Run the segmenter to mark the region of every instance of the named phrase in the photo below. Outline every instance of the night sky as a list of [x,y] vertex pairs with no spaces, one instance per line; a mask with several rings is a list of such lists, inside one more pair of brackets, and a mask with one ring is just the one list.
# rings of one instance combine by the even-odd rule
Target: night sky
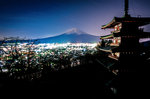
[[[101,26],[105,24],[106,24],[112,20],[114,16],[122,17],[124,13],[124,0],[0,0],[0,39],[4,37],[14,37],[18,36],[22,38],[40,38],[52,36],[61,34],[68,30],[69,29],[73,28],[77,28],[90,34],[95,35],[103,35],[107,33],[109,33],[109,31],[105,30],[101,30]],[[150,0],[128,0],[130,1],[129,12],[132,16],[136,16],[140,15],[144,17],[150,17]],[[145,31],[150,31],[150,26],[146,26]]]

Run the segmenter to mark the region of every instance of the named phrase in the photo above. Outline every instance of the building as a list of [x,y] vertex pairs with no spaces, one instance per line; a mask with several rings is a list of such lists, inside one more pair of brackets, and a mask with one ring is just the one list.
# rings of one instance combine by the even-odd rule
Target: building
[[[118,91],[119,95],[125,95],[123,94],[129,95],[133,94],[134,91],[137,94],[136,92],[139,91],[140,93],[140,90],[135,90],[137,87],[142,88],[140,87],[138,82],[141,80],[140,77],[144,77],[144,75],[141,76],[142,73],[144,69],[143,64],[142,58],[140,55],[144,49],[143,48],[140,44],[139,42],[140,38],[150,38],[150,33],[146,32],[145,33],[143,28],[140,27],[149,24],[150,24],[150,17],[131,17],[128,12],[129,6],[128,8],[129,2],[128,0],[125,0],[125,4],[124,15],[123,17],[114,17],[112,21],[107,24],[102,26],[101,29],[114,29],[114,31],[112,31],[110,35],[102,36],[100,39],[102,40],[100,50],[109,53],[108,56],[108,57],[117,61],[112,67],[111,72],[115,73],[117,75],[116,78],[117,80],[111,82],[110,85],[110,89],[120,90]],[[138,85],[138,86],[136,85],[137,83]]]
[[[134,62],[134,60],[136,61],[140,59],[140,54],[143,50],[139,42],[140,39],[143,38],[150,38],[150,33],[142,31],[144,30],[144,29],[140,27],[149,24],[150,24],[150,17],[131,17],[128,13],[128,0],[125,0],[125,13],[123,17],[114,17],[112,21],[111,22],[107,24],[102,26],[102,29],[114,29],[114,31],[112,31],[110,35],[103,36],[101,37],[102,41],[107,40],[111,40],[111,44],[110,42],[109,46],[103,46],[99,48],[102,50],[108,52],[110,52],[109,57],[119,61],[127,63],[127,61],[129,61],[131,65],[131,63],[130,61]],[[123,67],[128,69],[131,67]]]

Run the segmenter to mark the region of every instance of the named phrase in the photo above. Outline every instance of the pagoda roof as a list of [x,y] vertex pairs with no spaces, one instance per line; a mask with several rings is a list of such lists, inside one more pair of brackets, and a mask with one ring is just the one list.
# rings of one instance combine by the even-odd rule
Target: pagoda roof
[[100,39],[111,39],[115,36],[112,34],[108,34],[110,35],[102,36],[101,35]]
[[112,21],[111,22],[107,24],[102,26],[101,28],[103,29],[110,28],[114,28],[114,26],[120,23],[124,23],[122,22],[126,23],[129,22],[127,23],[131,22],[129,23],[137,23],[138,26],[142,26],[145,25],[150,24],[150,17],[114,17]]
[[112,49],[119,48],[115,46],[106,46],[104,47],[100,47],[100,50],[103,51],[112,53]]

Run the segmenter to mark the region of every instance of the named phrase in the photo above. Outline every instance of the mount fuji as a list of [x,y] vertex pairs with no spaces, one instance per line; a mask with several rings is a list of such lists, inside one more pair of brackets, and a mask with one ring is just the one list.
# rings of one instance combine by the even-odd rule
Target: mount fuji
[[45,38],[37,39],[39,43],[69,43],[67,42],[72,43],[94,43],[100,41],[99,36],[95,36],[82,31],[76,28],[73,28],[69,30],[62,34],[57,36],[49,37]]

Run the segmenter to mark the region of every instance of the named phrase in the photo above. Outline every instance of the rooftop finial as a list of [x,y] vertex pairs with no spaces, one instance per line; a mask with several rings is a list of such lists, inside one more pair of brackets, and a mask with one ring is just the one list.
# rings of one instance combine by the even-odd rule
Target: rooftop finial
[[124,8],[125,13],[125,17],[128,17],[129,16],[128,12],[129,6],[129,0],[125,0],[125,10]]

